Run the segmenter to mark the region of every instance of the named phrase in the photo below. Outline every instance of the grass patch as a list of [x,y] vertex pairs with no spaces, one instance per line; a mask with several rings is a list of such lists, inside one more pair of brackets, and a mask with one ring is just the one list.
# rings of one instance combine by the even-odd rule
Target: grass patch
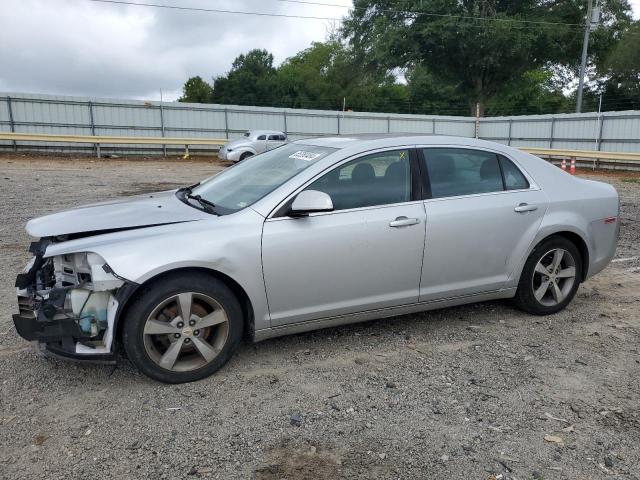
[[640,184],[640,177],[635,177],[637,178],[625,178],[621,179],[622,182],[629,183]]

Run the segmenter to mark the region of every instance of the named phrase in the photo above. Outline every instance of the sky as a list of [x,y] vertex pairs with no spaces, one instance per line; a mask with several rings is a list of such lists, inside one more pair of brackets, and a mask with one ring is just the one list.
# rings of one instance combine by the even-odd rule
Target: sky
[[[329,20],[266,17],[220,13],[193,12],[111,4],[95,3],[88,0],[0,0],[0,91],[158,100],[162,88],[164,100],[177,100],[187,78],[197,75],[209,80],[228,71],[235,57],[253,48],[264,48],[273,53],[276,65],[316,41],[322,41],[340,22]],[[348,12],[347,8],[322,6],[276,0],[145,0],[150,3],[292,15],[340,18]],[[635,18],[640,18],[640,0],[629,0],[633,6]],[[322,3],[351,5],[351,0],[316,0]]]

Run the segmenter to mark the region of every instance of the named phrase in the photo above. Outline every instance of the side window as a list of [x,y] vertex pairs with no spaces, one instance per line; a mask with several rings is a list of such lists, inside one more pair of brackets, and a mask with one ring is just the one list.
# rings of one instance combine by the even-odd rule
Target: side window
[[438,198],[500,191],[504,189],[498,158],[495,154],[478,150],[447,148],[424,148],[423,152],[430,181],[432,198]]
[[268,140],[273,141],[278,141],[279,139],[279,135],[269,135],[269,136]]
[[261,136],[257,137],[257,140],[266,140],[266,135],[259,135]]
[[325,192],[331,197],[335,210],[340,210],[363,207],[399,203],[411,200],[411,182],[409,150],[399,150],[378,153],[359,158],[329,172],[308,186],[306,190],[317,190]]
[[286,136],[284,135],[280,135],[279,138],[280,141],[286,141]]
[[529,183],[520,170],[509,160],[505,157],[499,155],[499,159],[503,174],[506,190],[510,190],[529,189]]

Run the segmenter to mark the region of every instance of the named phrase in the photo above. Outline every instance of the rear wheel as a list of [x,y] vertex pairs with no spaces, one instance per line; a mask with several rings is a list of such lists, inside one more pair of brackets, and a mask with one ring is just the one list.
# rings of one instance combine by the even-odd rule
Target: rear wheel
[[160,381],[170,383],[181,383],[202,379],[214,373],[228,361],[240,342],[243,326],[242,310],[237,299],[228,287],[216,278],[199,273],[173,277],[149,285],[128,311],[123,330],[123,344],[129,359],[146,375]]
[[565,308],[571,301],[575,295],[582,277],[582,261],[580,253],[576,246],[566,238],[558,236],[552,236],[540,243],[533,251],[527,260],[521,276],[515,299],[516,304],[526,312],[538,315],[543,315],[555,313]]

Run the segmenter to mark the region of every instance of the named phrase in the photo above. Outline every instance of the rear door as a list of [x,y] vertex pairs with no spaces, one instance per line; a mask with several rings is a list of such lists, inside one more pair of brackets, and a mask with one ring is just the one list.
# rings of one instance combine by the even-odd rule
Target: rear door
[[267,145],[267,149],[269,150],[280,146],[285,143],[284,142],[281,135],[277,134],[270,134],[272,135],[268,135]]
[[427,219],[425,250],[419,300],[425,301],[499,290],[503,287],[525,254],[537,231],[547,207],[546,195],[526,176],[512,160],[494,152],[463,148],[423,148],[419,150],[428,199],[424,202]]

